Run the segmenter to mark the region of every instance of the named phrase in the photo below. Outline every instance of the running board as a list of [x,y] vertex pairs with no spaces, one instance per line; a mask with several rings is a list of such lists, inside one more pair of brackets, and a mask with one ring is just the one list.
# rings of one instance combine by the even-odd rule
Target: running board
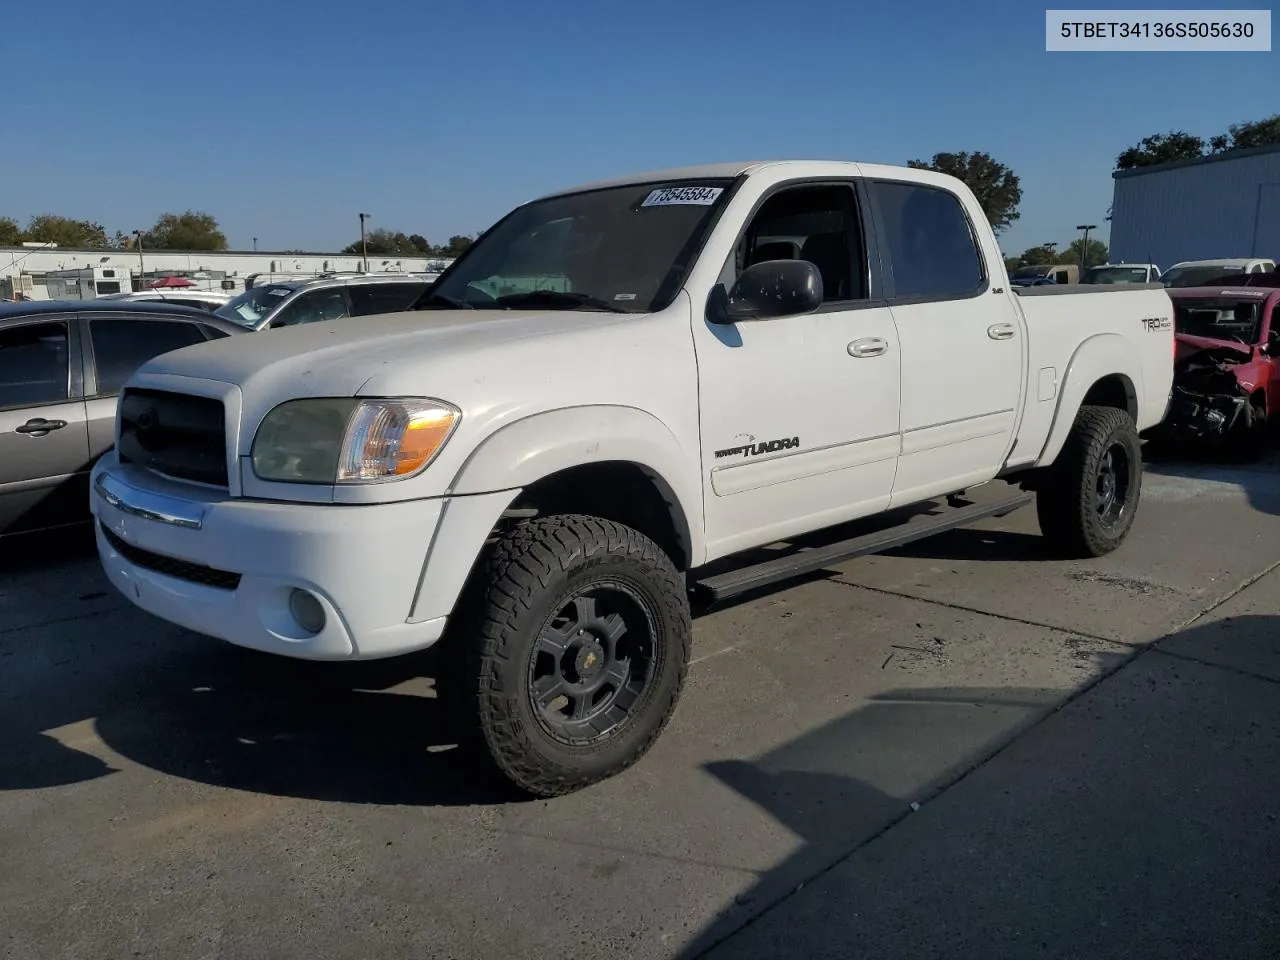
[[711,603],[799,577],[849,559],[883,552],[985,519],[1003,517],[1032,502],[1035,494],[1023,493],[1011,499],[996,503],[944,508],[944,514],[919,522],[913,522],[819,547],[803,549],[795,553],[700,580],[695,583],[695,589],[706,601]]

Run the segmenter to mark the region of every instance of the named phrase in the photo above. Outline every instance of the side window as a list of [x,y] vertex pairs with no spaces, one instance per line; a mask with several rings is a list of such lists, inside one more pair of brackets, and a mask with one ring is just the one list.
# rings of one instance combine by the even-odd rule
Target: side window
[[856,205],[856,195],[851,187],[838,185],[814,185],[785,189],[768,198],[755,215],[740,241],[736,254],[737,273],[759,262],[783,259],[799,259],[813,262],[822,275],[825,303],[866,299],[866,257]]
[[344,317],[348,315],[346,300],[342,288],[335,287],[304,293],[288,306],[269,324],[272,328],[327,321]]
[[0,328],[0,408],[24,407],[62,402],[68,400],[69,366],[69,346],[66,322],[28,324]]
[[427,284],[401,283],[392,284],[352,284],[347,291],[351,304],[351,312],[353,316],[362,316],[402,312],[408,309],[414,303],[425,288]]
[[97,317],[90,320],[89,328],[93,349],[97,381],[96,395],[103,396],[116,394],[137,368],[154,357],[180,348],[205,341],[204,335],[194,323],[159,319],[140,319]]
[[902,182],[875,181],[869,184],[882,218],[885,232],[884,244],[892,270],[895,296],[901,298],[921,297],[958,298],[971,295],[981,288],[985,278],[981,257],[962,204],[954,194],[943,189]]

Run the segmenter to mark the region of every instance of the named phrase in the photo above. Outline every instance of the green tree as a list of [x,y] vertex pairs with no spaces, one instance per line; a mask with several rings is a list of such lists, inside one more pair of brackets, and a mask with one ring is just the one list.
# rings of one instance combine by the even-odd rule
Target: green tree
[[[411,256],[418,255],[415,245],[407,235],[402,232],[379,228],[368,232],[365,237],[365,246],[370,256]],[[339,252],[343,254],[359,256],[362,252],[361,242],[357,240]]]
[[1280,143],[1280,113],[1251,123],[1234,124],[1229,127],[1230,149],[1241,149]]
[[40,243],[54,243],[61,247],[102,249],[108,247],[108,241],[103,226],[95,222],[84,220],[77,220],[53,214],[42,214],[31,217],[22,239],[27,242]]
[[974,193],[994,230],[998,233],[1021,217],[1018,208],[1022,195],[1019,178],[1013,171],[984,152],[969,152],[949,153],[935,153],[930,161],[910,160],[907,166],[919,169],[929,169],[956,177],[964,182]]
[[1046,266],[1061,262],[1065,262],[1061,253],[1056,253],[1047,246],[1040,245],[1027,248],[1019,257],[1017,261],[1019,265],[1040,266]]
[[[1085,254],[1085,267],[1094,266],[1107,262],[1109,254],[1107,245],[1090,237]],[[1075,239],[1066,250],[1059,253],[1056,262],[1071,264],[1079,264],[1081,260],[1081,249],[1082,243],[1080,239]]]
[[474,242],[474,238],[464,235],[453,235],[445,246],[436,248],[434,252],[436,256],[455,258],[463,253]]
[[144,249],[157,250],[199,250],[214,251],[227,249],[228,244],[225,236],[220,230],[216,219],[210,214],[189,210],[181,214],[167,213],[160,216],[153,227],[143,234]]
[[23,234],[22,228],[17,221],[7,217],[0,217],[0,246],[14,246],[18,245],[22,242]]
[[1183,160],[1195,159],[1205,154],[1205,141],[1200,137],[1181,131],[1174,131],[1166,134],[1157,134],[1143,138],[1138,145],[1128,148],[1118,156],[1116,164],[1119,171]]

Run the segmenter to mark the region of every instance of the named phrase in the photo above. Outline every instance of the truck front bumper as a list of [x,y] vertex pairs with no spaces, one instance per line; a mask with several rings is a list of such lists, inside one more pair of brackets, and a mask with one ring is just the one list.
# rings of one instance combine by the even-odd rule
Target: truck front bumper
[[360,506],[268,502],[226,497],[192,498],[191,490],[119,463],[110,454],[95,466],[91,479],[91,503],[100,560],[111,583],[137,606],[167,621],[238,645],[300,659],[324,660],[375,659],[427,648],[443,635],[447,616],[412,617],[428,553],[446,501],[438,499]]

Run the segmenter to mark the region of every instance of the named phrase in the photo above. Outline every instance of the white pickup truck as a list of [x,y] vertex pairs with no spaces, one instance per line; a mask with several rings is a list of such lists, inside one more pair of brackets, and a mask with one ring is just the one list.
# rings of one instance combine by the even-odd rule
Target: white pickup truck
[[[684,681],[691,643],[691,604],[757,588],[1037,501],[1042,533],[1068,556],[1102,555],[1124,541],[1138,507],[1142,469],[1138,432],[1162,421],[1170,397],[1174,348],[1171,300],[1161,286],[1010,288],[995,237],[974,196],[959,180],[922,170],[837,162],[784,161],[678,169],[583,186],[520,205],[489,230],[406,313],[342,320],[217,341],[166,354],[140,368],[121,395],[116,448],[94,467],[91,494],[101,561],[114,586],[144,610],[193,630],[285,657],[331,660],[381,658],[423,649],[448,635],[475,730],[499,770],[530,794],[552,796],[613,775],[641,757],[670,719]],[[937,513],[867,535],[735,564],[745,551],[943,496]],[[1010,485],[994,503],[966,502],[958,493],[995,479]]]

